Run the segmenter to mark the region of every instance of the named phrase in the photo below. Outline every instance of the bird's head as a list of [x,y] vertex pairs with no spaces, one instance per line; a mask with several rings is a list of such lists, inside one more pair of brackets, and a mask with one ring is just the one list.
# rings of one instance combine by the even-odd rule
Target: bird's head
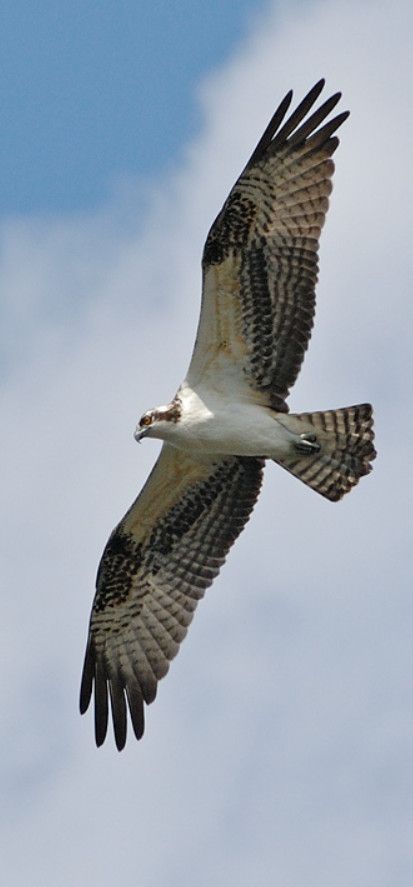
[[181,409],[179,401],[175,400],[169,404],[155,408],[144,413],[140,419],[134,434],[135,439],[139,442],[145,437],[151,437],[163,439],[167,436],[167,432],[170,427],[170,423],[177,423],[181,414]]

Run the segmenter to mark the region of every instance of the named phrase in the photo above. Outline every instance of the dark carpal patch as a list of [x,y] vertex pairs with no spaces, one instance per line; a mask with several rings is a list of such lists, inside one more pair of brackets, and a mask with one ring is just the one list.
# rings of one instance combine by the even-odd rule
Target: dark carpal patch
[[254,202],[240,190],[234,190],[229,197],[210,230],[205,244],[202,261],[204,265],[219,264],[228,256],[231,250],[239,250],[247,244],[251,228],[254,222],[257,208]]
[[142,561],[142,548],[140,544],[136,543],[131,534],[123,532],[121,528],[116,528],[112,534],[104,550],[99,566],[96,582],[97,592],[93,606],[94,612],[99,612],[110,606],[118,605],[127,599],[133,586],[136,575]]

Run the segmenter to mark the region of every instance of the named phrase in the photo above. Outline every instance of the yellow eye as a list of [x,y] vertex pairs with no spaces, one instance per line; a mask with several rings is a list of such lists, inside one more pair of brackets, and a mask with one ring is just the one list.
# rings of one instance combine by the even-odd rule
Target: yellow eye
[[140,419],[140,424],[139,422],[140,427],[144,427],[148,426],[152,424],[152,416],[147,414]]

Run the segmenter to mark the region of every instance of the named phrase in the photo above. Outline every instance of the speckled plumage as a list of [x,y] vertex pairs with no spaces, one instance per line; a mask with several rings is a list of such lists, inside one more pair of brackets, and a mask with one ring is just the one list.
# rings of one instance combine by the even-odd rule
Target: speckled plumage
[[274,130],[287,110],[291,95],[287,96],[277,112],[211,228],[204,248],[203,261],[204,286],[203,305],[194,353],[187,379],[195,386],[208,370],[211,362],[211,353],[219,341],[217,331],[222,315],[226,315],[226,327],[231,322],[233,337],[243,341],[243,354],[234,355],[246,384],[261,394],[264,401],[279,411],[287,411],[285,400],[299,372],[311,334],[315,307],[315,287],[317,279],[319,238],[327,210],[334,165],[331,159],[339,140],[331,134],[347,119],[347,112],[342,113],[314,132],[338,102],[341,94],[336,94],[326,101],[305,124],[286,139],[311,108],[322,88],[321,82],[313,89],[277,134]]
[[[186,633],[198,601],[217,575],[230,547],[243,528],[255,503],[261,486],[263,466],[262,460],[230,457],[224,460],[203,460],[196,467],[175,448],[165,443],[161,455],[141,495],[109,539],[100,564],[82,685],[81,707],[84,711],[89,704],[93,681],[98,685],[105,674],[109,687],[117,746],[123,747],[126,737],[126,720],[125,691],[133,714],[133,725],[138,739],[142,735],[144,724],[143,704],[152,702],[156,694],[157,681],[164,676]],[[108,708],[104,686],[100,686],[95,702],[96,740],[100,745],[106,735]],[[147,494],[157,503],[158,519],[143,529],[139,514]],[[163,478],[182,474],[184,469],[182,491],[178,498],[174,486],[162,491]]]
[[196,341],[187,376],[171,404],[144,413],[136,433],[138,439],[149,435],[166,441],[145,487],[109,539],[99,567],[81,687],[80,711],[88,709],[94,687],[96,743],[100,745],[106,736],[110,698],[116,744],[121,750],[126,740],[128,706],[136,738],[143,736],[145,706],[154,700],[158,681],[165,675],[184,638],[198,602],[219,571],[230,548],[248,520],[260,490],[264,459],[272,459],[329,500],[337,501],[369,471],[375,455],[370,404],[313,413],[289,414],[286,398],[300,370],[313,325],[318,264],[318,242],[328,205],[334,166],[331,158],[339,143],[334,133],[347,117],[347,111],[325,122],[341,96],[336,93],[308,117],[323,87],[321,80],[283,124],[293,94],[289,93],[278,108],[210,230],[204,249],[202,306]]

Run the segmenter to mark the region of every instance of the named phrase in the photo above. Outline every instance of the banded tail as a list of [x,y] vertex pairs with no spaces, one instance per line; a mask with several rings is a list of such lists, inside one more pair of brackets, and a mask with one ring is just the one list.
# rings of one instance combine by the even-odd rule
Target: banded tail
[[368,404],[363,404],[322,412],[292,414],[288,416],[288,428],[299,434],[315,436],[319,449],[311,454],[296,452],[287,457],[275,461],[317,492],[332,501],[338,501],[357,484],[360,478],[371,471],[372,467],[370,463],[375,457],[372,406]]

